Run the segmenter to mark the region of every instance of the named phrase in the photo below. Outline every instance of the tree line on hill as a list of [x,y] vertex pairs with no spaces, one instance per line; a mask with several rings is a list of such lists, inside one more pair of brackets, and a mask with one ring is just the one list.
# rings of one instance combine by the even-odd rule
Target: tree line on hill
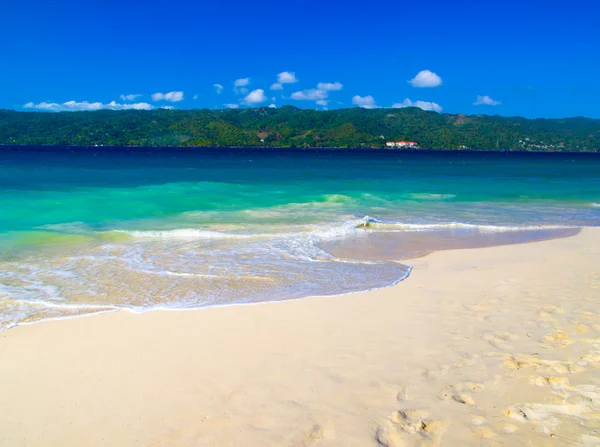
[[234,147],[238,146],[295,147],[383,148],[388,141],[415,141],[422,149],[459,149],[594,152],[600,152],[600,120],[580,117],[563,119],[532,119],[482,115],[440,114],[415,108],[391,109],[365,109],[357,108],[323,111],[285,106],[278,109],[266,108],[211,110],[205,109],[183,110],[142,110],[45,113],[0,110],[0,144],[83,146],[209,146]]

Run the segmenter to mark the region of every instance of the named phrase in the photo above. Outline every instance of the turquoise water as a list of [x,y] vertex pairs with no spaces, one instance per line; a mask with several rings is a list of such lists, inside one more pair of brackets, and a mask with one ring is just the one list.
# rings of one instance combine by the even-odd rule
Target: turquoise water
[[[372,150],[314,150],[208,149],[0,148],[0,327],[47,318],[65,317],[115,309],[182,308],[343,293],[388,285],[406,277],[410,267],[398,261],[422,244],[444,237],[465,240],[483,235],[547,235],[556,230],[600,223],[600,155],[560,154],[413,153]],[[378,247],[394,247],[398,255],[383,252]],[[385,239],[370,243],[372,234]]]

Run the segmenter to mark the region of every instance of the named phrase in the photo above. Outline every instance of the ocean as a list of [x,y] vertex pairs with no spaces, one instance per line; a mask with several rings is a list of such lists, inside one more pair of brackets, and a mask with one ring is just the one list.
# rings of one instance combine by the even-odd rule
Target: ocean
[[37,321],[125,309],[136,312],[154,309],[183,309],[341,294],[392,285],[410,275],[410,259],[438,250],[507,244],[574,235],[580,227],[600,225],[600,154],[445,152],[409,152],[389,150],[315,150],[191,148],[122,148],[0,147],[0,329]]

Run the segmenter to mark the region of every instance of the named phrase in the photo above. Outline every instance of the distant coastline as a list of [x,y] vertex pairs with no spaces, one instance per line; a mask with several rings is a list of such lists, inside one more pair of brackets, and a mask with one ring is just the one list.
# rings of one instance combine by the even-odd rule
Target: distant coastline
[[[205,109],[183,110],[64,112],[59,113],[0,111],[0,145],[64,146],[83,147],[151,147],[304,148],[335,149],[358,148],[408,151],[453,150],[515,152],[600,152],[600,120],[580,117],[561,119],[534,119],[481,115],[441,114],[414,108],[392,109],[367,109],[356,108],[327,111],[306,110],[286,106],[279,109],[261,108],[230,110],[211,110]],[[414,142],[419,147],[388,147],[394,142]]]
[[488,154],[501,154],[538,155],[542,154],[551,155],[600,155],[600,150],[557,151],[545,150],[499,149],[480,149],[476,148],[464,149],[418,148],[420,149],[402,148],[360,147],[290,147],[268,146],[150,146],[119,146],[109,145],[87,146],[48,144],[0,144],[0,148],[12,149],[21,148],[28,149],[45,148],[49,149],[82,150],[125,150],[129,149],[136,150],[184,150],[188,151],[199,150],[245,150],[274,151],[367,151],[390,152],[417,154],[434,154],[447,153],[458,154],[462,153],[467,154],[473,153]]

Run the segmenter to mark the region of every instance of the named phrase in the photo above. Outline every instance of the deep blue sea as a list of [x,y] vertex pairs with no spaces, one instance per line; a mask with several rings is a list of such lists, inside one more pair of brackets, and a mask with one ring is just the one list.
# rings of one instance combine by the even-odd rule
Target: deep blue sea
[[570,235],[579,227],[600,225],[600,154],[544,154],[464,152],[405,152],[382,150],[191,149],[0,147],[0,328],[22,323],[125,308],[136,312],[156,308],[188,308],[337,294],[390,285],[405,277],[411,269],[406,259],[439,249],[510,243]]

